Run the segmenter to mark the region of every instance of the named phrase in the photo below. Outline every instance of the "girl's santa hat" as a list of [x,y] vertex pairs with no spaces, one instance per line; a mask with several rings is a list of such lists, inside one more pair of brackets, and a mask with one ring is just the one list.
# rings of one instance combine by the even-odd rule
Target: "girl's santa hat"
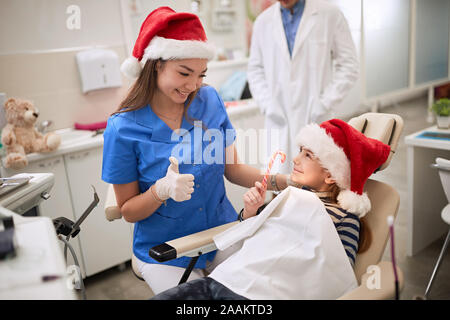
[[214,46],[208,43],[205,32],[199,19],[195,14],[184,12],[177,13],[169,7],[160,7],[149,14],[142,25],[131,56],[124,61],[121,67],[121,71],[128,77],[135,80],[139,75],[145,63],[148,59],[157,59],[162,58],[163,60],[176,59],[202,58],[210,60],[214,57],[215,53]]
[[371,209],[371,203],[366,193],[363,193],[364,184],[374,171],[382,165],[388,158],[391,147],[377,140],[369,138],[342,120],[337,119],[333,119],[320,124],[322,125],[312,124],[308,125],[301,129],[296,138],[296,143],[312,151],[319,160],[322,166],[327,169],[341,190],[337,198],[338,203],[343,209],[362,217]]

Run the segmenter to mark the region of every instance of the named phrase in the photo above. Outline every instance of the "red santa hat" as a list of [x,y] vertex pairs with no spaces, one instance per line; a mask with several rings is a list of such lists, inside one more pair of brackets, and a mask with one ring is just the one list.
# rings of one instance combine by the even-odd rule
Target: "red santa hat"
[[389,146],[377,140],[369,138],[342,120],[337,119],[333,119],[320,124],[322,125],[312,124],[308,125],[301,129],[296,138],[297,144],[311,150],[319,160],[322,166],[330,172],[332,178],[334,179],[341,190],[337,198],[338,204],[344,209],[361,217],[371,210],[371,204],[367,194],[363,192],[365,183],[372,173],[386,161],[390,152]]
[[142,25],[131,56],[124,61],[121,67],[121,71],[129,78],[134,79],[138,77],[145,63],[149,59],[157,59],[162,58],[163,60],[176,59],[202,58],[210,60],[215,56],[215,47],[208,43],[205,32],[199,19],[195,14],[184,12],[177,13],[169,7],[160,7],[149,14]]

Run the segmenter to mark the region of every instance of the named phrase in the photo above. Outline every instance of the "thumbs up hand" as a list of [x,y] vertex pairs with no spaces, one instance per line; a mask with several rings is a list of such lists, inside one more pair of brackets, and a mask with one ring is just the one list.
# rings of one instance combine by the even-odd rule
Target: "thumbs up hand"
[[158,197],[162,200],[167,200],[169,197],[176,201],[179,202],[191,199],[191,195],[194,191],[194,176],[191,174],[179,174],[178,160],[174,157],[169,158],[170,163],[165,177],[158,180],[155,184],[155,191]]

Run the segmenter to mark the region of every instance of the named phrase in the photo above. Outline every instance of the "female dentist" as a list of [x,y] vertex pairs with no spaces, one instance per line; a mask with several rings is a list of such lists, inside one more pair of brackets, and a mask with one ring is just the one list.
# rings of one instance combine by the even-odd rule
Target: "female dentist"
[[[258,169],[239,163],[234,143],[235,133],[227,115],[224,104],[213,87],[201,85],[207,69],[207,61],[214,57],[214,49],[208,42],[203,28],[197,16],[190,13],[177,13],[168,7],[160,7],[149,14],[142,25],[131,57],[124,62],[121,69],[129,78],[137,78],[128,95],[109,119],[104,135],[102,179],[113,185],[118,205],[125,220],[134,223],[133,251],[138,260],[138,266],[144,278],[155,294],[176,286],[189,262],[186,257],[160,264],[148,256],[149,248],[161,243],[236,220],[237,214],[226,195],[223,176],[233,183],[249,188],[264,177]],[[217,264],[220,260],[213,252],[200,257],[189,280],[203,276],[200,269]],[[275,182],[282,186],[286,184],[285,176],[278,175]],[[214,140],[204,136],[206,130],[214,133]],[[213,154],[215,161],[201,158]],[[215,152],[210,152],[213,144]]]

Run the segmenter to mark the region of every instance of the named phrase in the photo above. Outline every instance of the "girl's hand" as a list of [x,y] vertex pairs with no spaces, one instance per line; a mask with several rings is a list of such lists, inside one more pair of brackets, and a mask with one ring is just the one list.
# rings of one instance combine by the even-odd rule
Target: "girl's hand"
[[244,195],[243,200],[244,198],[244,207],[243,218],[245,219],[256,215],[258,208],[264,204],[266,194],[266,190],[259,181],[255,182],[255,187],[250,188]]
[[155,191],[158,197],[162,200],[167,200],[169,197],[178,202],[189,200],[191,199],[191,195],[194,191],[194,176],[191,174],[179,174],[178,161],[174,156],[169,158],[171,164],[169,165],[166,176],[156,181],[155,186]]

